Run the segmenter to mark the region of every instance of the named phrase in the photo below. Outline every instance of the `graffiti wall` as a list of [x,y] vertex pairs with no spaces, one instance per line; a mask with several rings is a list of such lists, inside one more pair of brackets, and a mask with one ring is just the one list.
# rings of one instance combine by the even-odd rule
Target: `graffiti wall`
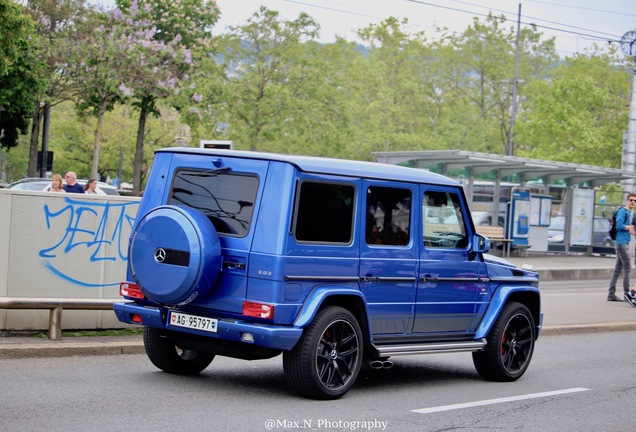
[[[119,298],[119,282],[124,279],[127,261],[127,244],[139,205],[139,198],[112,196],[92,196],[76,194],[59,194],[44,192],[18,191],[0,189],[0,296],[19,297]],[[0,330],[18,330],[47,329],[49,311],[19,310],[0,310]],[[63,312],[63,328],[118,328],[122,326],[110,311],[68,311]]]

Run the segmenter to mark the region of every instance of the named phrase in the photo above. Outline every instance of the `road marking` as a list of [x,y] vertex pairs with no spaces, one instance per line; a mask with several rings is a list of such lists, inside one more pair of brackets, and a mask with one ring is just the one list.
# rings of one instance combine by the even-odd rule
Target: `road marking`
[[480,406],[490,405],[502,403],[512,402],[531,399],[545,397],[581,392],[591,390],[586,388],[573,388],[548,392],[530,394],[510,397],[471,402],[458,404],[412,410],[412,412],[423,414],[469,408]]

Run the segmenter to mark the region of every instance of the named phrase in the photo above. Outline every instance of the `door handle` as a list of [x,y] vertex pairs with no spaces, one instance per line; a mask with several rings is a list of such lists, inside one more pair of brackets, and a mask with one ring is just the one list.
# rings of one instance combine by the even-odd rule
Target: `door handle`
[[228,268],[234,269],[241,270],[245,269],[245,263],[233,261],[225,261],[224,264],[225,267]]

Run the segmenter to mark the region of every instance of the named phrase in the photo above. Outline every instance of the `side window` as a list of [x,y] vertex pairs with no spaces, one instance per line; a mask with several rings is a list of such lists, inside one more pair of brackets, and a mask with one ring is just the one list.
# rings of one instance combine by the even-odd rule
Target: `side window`
[[305,181],[300,184],[296,207],[295,237],[297,241],[302,242],[333,243],[348,244],[352,242],[352,236],[355,194],[355,188],[351,185],[328,183]]
[[432,191],[428,191],[424,194],[423,207],[423,222],[424,244],[428,247],[453,248],[465,248],[468,244],[468,239],[464,223],[459,196],[453,193]]
[[366,196],[366,216],[365,231],[366,243],[370,245],[377,245],[404,246],[409,244],[410,234],[411,203],[412,201],[411,190],[405,189],[372,186],[368,188]]

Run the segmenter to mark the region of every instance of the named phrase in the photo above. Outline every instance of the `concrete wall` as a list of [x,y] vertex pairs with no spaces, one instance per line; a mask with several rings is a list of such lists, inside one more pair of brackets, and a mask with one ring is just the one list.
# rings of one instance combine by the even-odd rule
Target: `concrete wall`
[[[19,191],[0,189],[0,297],[104,298],[109,299],[119,299],[119,282],[125,278],[128,240],[139,205],[140,198],[112,196],[93,196],[74,194],[58,194],[46,192]],[[76,311],[68,310],[63,312],[62,329],[124,328],[111,311]],[[0,331],[25,330],[43,330],[48,328],[48,310],[0,310]]]

